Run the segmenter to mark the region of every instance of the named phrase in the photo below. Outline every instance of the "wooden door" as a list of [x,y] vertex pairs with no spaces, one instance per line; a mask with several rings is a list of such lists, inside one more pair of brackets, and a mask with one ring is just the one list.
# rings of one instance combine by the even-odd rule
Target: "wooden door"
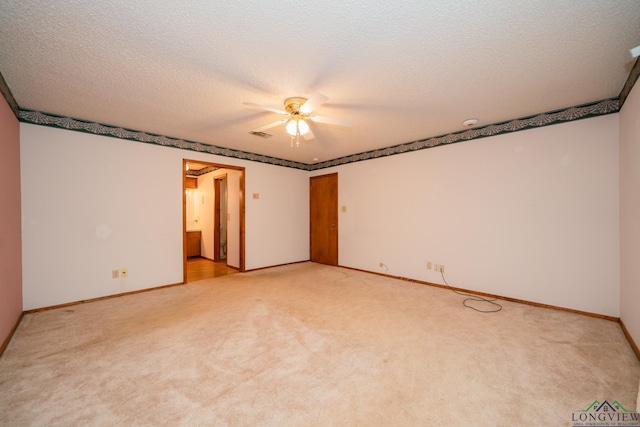
[[314,262],[331,265],[338,265],[338,177],[337,173],[329,174],[310,178],[310,259]]

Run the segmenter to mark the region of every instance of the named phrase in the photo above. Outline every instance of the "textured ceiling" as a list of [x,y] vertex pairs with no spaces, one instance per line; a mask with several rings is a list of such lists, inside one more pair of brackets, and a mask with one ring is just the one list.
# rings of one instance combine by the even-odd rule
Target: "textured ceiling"
[[[515,1],[511,0],[414,0],[399,2],[352,0],[307,2],[291,1],[156,1],[68,0],[64,1],[2,0],[0,7],[0,70],[20,107],[308,163],[462,130],[462,120],[477,116],[479,126],[618,96],[633,64],[629,49],[640,45],[640,0]],[[268,130],[275,136],[265,139],[250,135],[248,131],[281,118],[242,104],[251,102],[281,109],[285,98],[296,96],[309,97],[320,91],[330,100],[315,111],[321,115],[354,119],[353,129],[311,123],[316,139],[293,149],[282,125]]]

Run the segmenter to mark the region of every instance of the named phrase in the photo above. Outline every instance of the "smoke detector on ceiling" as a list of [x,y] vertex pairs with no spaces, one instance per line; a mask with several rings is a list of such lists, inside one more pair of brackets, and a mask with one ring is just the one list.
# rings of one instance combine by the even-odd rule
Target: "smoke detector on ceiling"
[[478,119],[474,118],[470,118],[472,119],[468,119],[462,122],[462,125],[466,127],[471,127],[477,124],[478,123]]

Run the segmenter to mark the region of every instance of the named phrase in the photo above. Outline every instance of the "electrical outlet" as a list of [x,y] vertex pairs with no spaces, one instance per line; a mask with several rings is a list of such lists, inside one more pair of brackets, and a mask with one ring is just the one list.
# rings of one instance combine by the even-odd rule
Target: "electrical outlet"
[[431,261],[427,261],[426,266],[427,269],[431,270],[432,268],[432,263]]
[[112,270],[112,279],[115,279],[119,278],[119,270]]
[[445,271],[445,267],[444,265],[440,265],[439,267],[439,271],[442,273],[446,272]]
[[379,265],[379,267],[384,267],[384,263],[380,262]]
[[126,268],[122,268],[120,272],[121,272],[121,277],[126,278],[124,277],[128,277],[128,269]]

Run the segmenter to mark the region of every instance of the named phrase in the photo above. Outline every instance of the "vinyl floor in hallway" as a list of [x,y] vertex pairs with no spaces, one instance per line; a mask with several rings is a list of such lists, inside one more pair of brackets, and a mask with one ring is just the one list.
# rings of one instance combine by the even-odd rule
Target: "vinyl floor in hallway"
[[187,259],[187,282],[189,283],[197,281],[219,277],[237,273],[239,271],[232,267],[227,266],[226,261],[217,262],[204,258],[196,257]]

